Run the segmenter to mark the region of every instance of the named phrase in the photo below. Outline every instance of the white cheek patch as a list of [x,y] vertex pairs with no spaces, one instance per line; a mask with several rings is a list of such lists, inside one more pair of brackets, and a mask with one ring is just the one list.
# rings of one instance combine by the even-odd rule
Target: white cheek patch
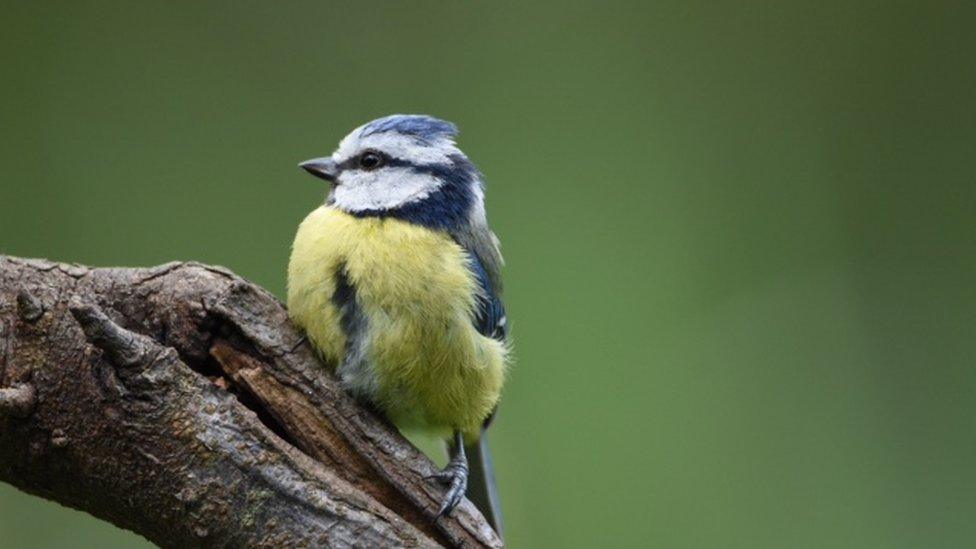
[[428,174],[418,173],[408,168],[399,168],[387,167],[371,172],[356,170],[345,171],[339,177],[338,183],[334,188],[333,194],[335,205],[344,210],[354,212],[369,210],[388,210],[425,199],[442,185],[440,180]]

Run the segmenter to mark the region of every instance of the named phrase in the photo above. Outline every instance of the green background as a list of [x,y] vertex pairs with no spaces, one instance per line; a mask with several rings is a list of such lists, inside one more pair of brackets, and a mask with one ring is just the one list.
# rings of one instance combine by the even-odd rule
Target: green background
[[[461,146],[487,175],[490,219],[506,254],[506,296],[518,355],[492,436],[512,547],[964,547],[976,539],[976,128],[976,36],[972,11],[941,2],[531,3],[421,2],[390,3],[4,2],[0,31],[0,252],[101,265],[151,265],[182,258],[225,265],[283,297],[289,244],[298,221],[322,200],[326,187],[295,168],[300,160],[329,153],[343,135],[362,122],[393,112],[427,112],[459,123]],[[0,547],[132,547],[142,538],[2,485],[0,489]]]

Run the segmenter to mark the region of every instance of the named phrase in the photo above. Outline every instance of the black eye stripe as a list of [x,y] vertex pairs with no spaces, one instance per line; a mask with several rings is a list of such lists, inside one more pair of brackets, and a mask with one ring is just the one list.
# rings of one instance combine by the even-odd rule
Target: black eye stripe
[[[418,165],[406,160],[391,157],[381,152],[375,151],[371,151],[381,156],[383,160],[382,163],[383,167],[402,167],[411,168],[417,170],[422,170],[423,166]],[[358,170],[362,169],[360,163],[361,153],[347,159],[338,164],[337,167],[339,172],[350,170]]]

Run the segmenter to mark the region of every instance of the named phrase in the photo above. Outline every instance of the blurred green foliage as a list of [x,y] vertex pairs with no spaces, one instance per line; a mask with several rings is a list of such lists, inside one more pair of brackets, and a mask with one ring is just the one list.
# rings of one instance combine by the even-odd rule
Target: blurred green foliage
[[[518,356],[492,437],[512,547],[962,547],[976,538],[976,399],[976,223],[976,44],[972,10],[959,3],[857,2],[421,3],[100,2],[6,3],[0,26],[0,252],[101,265],[150,265],[181,258],[223,264],[283,296],[289,242],[300,219],[323,199],[324,187],[294,167],[299,160],[327,153],[348,130],[371,118],[395,112],[427,112],[459,123],[462,146],[488,176],[490,217],[508,259],[506,293]],[[134,547],[136,535],[0,486],[0,544],[4,547]]]

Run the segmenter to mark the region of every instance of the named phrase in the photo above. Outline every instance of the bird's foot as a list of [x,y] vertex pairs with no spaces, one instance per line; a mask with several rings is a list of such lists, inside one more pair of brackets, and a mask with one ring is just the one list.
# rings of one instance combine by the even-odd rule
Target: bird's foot
[[438,511],[437,518],[449,515],[453,510],[461,501],[466,493],[469,469],[466,460],[463,455],[454,457],[443,470],[426,478],[435,479],[448,486],[448,490]]

